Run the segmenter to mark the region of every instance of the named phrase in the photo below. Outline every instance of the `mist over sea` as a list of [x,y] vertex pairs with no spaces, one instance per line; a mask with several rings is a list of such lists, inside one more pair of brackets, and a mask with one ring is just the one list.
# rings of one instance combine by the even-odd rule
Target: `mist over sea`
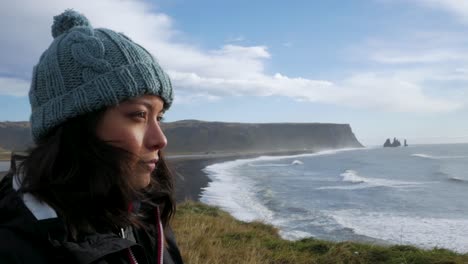
[[397,244],[410,244],[425,248],[442,247],[461,252],[468,252],[468,144],[452,144],[448,145],[423,145],[395,148],[380,148],[352,149],[291,156],[273,157],[262,157],[232,161],[211,165],[204,169],[212,180],[203,192],[201,201],[213,205],[220,206],[237,218],[244,221],[261,220],[274,225],[280,229],[280,233],[284,238],[293,239],[312,237],[336,241],[350,240]]

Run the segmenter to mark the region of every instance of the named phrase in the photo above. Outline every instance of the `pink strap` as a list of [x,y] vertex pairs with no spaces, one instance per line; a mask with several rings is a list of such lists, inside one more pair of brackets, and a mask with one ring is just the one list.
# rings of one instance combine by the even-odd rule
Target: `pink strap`
[[159,207],[156,207],[156,225],[158,229],[157,248],[157,250],[158,264],[163,264],[163,260],[164,236],[164,232],[160,217],[160,214]]
[[[164,232],[160,217],[159,207],[156,207],[155,213],[156,215],[156,227],[158,228],[157,241],[157,264],[163,264],[164,235],[163,231]],[[127,255],[131,264],[138,264],[136,258],[131,250],[131,248],[127,248]],[[130,205],[129,209],[130,211],[131,207]]]
[[131,264],[138,264],[137,260],[136,259],[136,258],[131,250],[131,248],[128,248],[127,251],[127,255],[129,259],[130,263]]

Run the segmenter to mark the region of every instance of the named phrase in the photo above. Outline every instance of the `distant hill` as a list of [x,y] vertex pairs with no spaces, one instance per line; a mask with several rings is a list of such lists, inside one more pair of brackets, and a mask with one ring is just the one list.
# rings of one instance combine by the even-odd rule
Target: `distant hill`
[[25,121],[26,122],[0,122],[0,148],[8,150],[23,150],[25,149],[33,144],[30,132],[30,123]]
[[[362,147],[348,124],[304,123],[238,123],[208,122],[193,120],[176,121],[162,124],[169,143],[166,149],[166,154],[174,154],[228,152],[262,152],[315,150],[329,148]],[[24,150],[28,146],[32,145],[29,122],[0,122],[0,148],[11,150]]]

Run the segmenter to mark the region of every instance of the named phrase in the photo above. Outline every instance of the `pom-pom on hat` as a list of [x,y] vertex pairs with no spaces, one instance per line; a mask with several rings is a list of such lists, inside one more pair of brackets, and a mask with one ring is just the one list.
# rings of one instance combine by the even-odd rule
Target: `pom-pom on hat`
[[78,12],[69,9],[54,18],[52,29],[53,42],[40,58],[39,62],[34,68],[29,96],[32,112],[30,119],[33,138],[36,143],[40,142],[50,131],[68,119],[109,106],[115,105],[124,100],[146,94],[158,95],[163,99],[165,111],[169,108],[173,99],[173,94],[171,82],[168,76],[162,69],[154,57],[146,50],[121,33],[103,28],[94,29],[86,17]]
[[79,13],[74,11],[70,9],[71,10],[67,10],[63,13],[54,17],[54,22],[52,26],[52,36],[55,38],[65,32],[74,27],[79,26],[84,26],[91,27],[91,25],[88,19],[84,16]]

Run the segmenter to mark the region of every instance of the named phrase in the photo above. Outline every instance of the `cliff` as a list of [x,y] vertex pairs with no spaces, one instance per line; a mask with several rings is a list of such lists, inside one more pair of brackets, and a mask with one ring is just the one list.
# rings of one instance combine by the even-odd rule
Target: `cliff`
[[[172,154],[196,153],[231,152],[260,152],[313,150],[334,148],[363,147],[356,138],[348,124],[302,123],[272,123],[268,124],[208,122],[192,120],[162,123],[169,143],[165,153]],[[30,127],[28,122],[0,122],[0,148],[12,150],[23,150],[32,143],[30,135]]]
[[346,124],[297,123],[280,123],[260,124],[209,122],[205,122],[193,120],[186,120],[165,124],[164,130],[168,138],[168,143],[167,152],[171,153],[186,152],[252,152],[323,149],[329,148],[362,147],[353,133],[350,126]]

